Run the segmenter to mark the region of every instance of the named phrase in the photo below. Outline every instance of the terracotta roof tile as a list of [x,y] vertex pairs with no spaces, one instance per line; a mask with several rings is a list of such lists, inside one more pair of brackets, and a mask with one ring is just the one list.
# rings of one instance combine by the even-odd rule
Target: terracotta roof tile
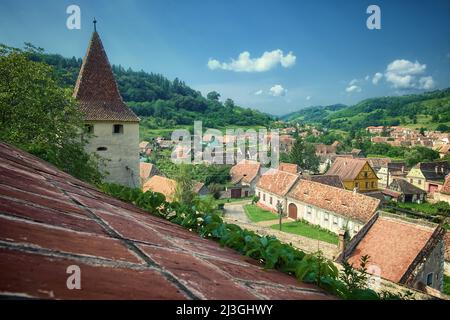
[[142,182],[144,182],[154,175],[158,174],[158,171],[155,165],[150,163],[142,162],[140,162],[140,178]]
[[346,217],[358,220],[365,223],[374,215],[380,203],[380,200],[368,196],[343,189],[330,186],[312,181],[301,179],[297,183],[288,194],[288,197],[326,210],[332,212],[334,212]]
[[251,160],[242,160],[237,164],[232,167],[230,171],[231,180],[234,184],[242,180],[244,183],[250,183],[258,176],[261,165],[259,162]]
[[437,227],[430,227],[407,221],[397,217],[387,216],[380,215],[362,239],[354,249],[350,255],[348,262],[355,266],[359,266],[360,259],[363,255],[367,255],[371,258],[369,264],[378,266],[381,270],[381,277],[394,282],[399,282],[408,270],[418,255],[432,237]]
[[284,196],[291,188],[298,179],[298,175],[283,171],[275,169],[270,169],[262,175],[258,181],[257,186],[259,188],[272,193],[279,196]]
[[329,175],[338,175],[343,181],[354,180],[367,162],[367,160],[361,159],[351,158],[337,157],[334,161],[332,165],[326,174]]
[[91,38],[88,49],[81,68],[75,87],[73,95],[75,99],[79,101],[79,106],[84,115],[85,121],[113,121],[138,122],[139,118],[134,113],[123,101],[121,96],[105,51],[98,33],[94,32]]
[[172,201],[173,200],[173,196],[175,192],[176,186],[176,182],[175,180],[164,177],[163,176],[155,175],[150,178],[143,186],[143,191],[145,192],[149,190],[161,193],[165,195],[168,201]]
[[[292,277],[276,271],[267,271],[256,261],[221,246],[216,242],[206,239],[166,220],[152,215],[132,205],[107,196],[93,187],[58,170],[51,165],[0,141],[0,296],[54,299],[308,299],[334,299],[316,286],[299,282]],[[67,267],[75,264],[81,268],[82,290],[70,290],[66,287]]]
[[297,174],[300,170],[299,166],[297,164],[287,163],[280,162],[279,165],[278,169],[282,171],[285,171],[293,174]]

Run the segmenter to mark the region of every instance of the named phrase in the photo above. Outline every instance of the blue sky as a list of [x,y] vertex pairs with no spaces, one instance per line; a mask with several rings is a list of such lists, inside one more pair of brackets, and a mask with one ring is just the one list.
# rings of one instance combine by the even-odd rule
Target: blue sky
[[[67,1],[63,0],[15,1],[1,0],[0,5],[0,43],[21,47],[24,42],[30,42],[51,52],[70,57],[83,57],[93,28],[91,22],[94,16],[98,19],[98,29],[111,62],[138,70],[161,73],[171,79],[178,77],[192,87],[205,93],[214,89],[222,94],[222,99],[231,98],[238,104],[274,114],[284,114],[307,106],[339,103],[352,104],[369,97],[401,94],[450,87],[450,0],[412,1],[401,0],[379,1],[357,1],[345,0],[323,1],[185,0],[169,1],[127,0]],[[66,8],[73,3],[81,8],[81,30],[69,30],[66,26],[67,15]],[[369,30],[366,26],[367,6],[377,4],[381,10],[381,30]]]

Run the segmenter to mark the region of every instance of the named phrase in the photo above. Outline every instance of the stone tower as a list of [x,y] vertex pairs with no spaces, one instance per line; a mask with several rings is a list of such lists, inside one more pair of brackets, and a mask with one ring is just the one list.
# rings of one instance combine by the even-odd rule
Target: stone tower
[[87,152],[96,153],[106,160],[104,167],[100,168],[103,172],[109,172],[105,181],[133,187],[139,187],[139,118],[124,103],[121,96],[105,51],[96,29],[92,35],[76,84],[73,96],[78,102],[84,117],[86,131],[92,134],[86,147]]

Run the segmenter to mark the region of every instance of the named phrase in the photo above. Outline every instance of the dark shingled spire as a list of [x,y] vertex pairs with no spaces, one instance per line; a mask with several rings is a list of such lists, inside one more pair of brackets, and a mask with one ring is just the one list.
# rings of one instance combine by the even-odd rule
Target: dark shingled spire
[[80,107],[85,116],[85,120],[98,121],[119,121],[138,122],[139,118],[126,105],[121,98],[110,64],[98,33],[94,31],[76,83],[73,96],[79,101]]

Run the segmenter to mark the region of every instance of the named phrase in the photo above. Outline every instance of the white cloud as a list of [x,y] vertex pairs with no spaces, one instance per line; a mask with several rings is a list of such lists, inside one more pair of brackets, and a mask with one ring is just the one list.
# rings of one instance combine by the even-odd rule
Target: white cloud
[[370,78],[370,76],[368,75],[365,76],[365,81],[368,81]]
[[422,64],[417,61],[413,62],[403,59],[393,60],[387,67],[384,75],[386,79],[394,88],[399,89],[412,89],[416,88],[421,89],[430,89],[434,87],[434,79],[430,76],[425,76],[418,79],[418,75],[423,74],[426,70],[426,65]]
[[383,75],[382,73],[378,72],[376,73],[375,73],[372,79],[372,83],[375,85],[377,85],[380,80],[382,79]]
[[354,79],[350,81],[349,84],[351,86],[355,85],[359,82],[358,81],[357,79]]
[[306,99],[307,100],[309,101],[311,98],[311,96],[307,96]]
[[225,62],[221,62],[215,59],[209,59],[208,64],[209,69],[214,70],[219,69],[238,72],[263,72],[268,71],[274,68],[279,64],[283,67],[286,68],[292,67],[296,61],[296,56],[291,52],[285,55],[284,55],[282,50],[278,49],[269,52],[264,52],[262,56],[258,58],[251,58],[250,53],[247,51],[240,53],[237,59],[231,59],[231,62],[227,63]]
[[346,92],[350,93],[357,92],[361,92],[361,87],[360,87],[356,85],[350,85],[345,89],[346,91]]
[[259,90],[254,93],[256,95],[261,95],[263,92],[263,90]]
[[282,96],[286,95],[287,91],[288,90],[284,89],[281,85],[277,84],[277,85],[272,86],[269,91],[272,96]]
[[421,77],[419,81],[419,87],[422,89],[428,90],[434,88],[435,84],[435,83],[432,77],[431,76],[427,76],[425,77]]

